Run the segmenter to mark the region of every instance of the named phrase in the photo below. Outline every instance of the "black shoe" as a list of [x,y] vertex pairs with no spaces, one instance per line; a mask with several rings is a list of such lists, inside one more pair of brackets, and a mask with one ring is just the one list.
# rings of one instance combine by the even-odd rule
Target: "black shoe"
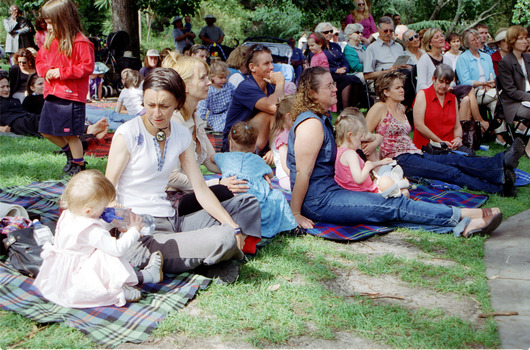
[[230,284],[236,281],[239,275],[240,271],[240,264],[233,260],[227,260],[214,265],[202,265],[196,268],[193,272],[214,279],[214,283],[219,284]]
[[68,150],[64,152],[65,156],[66,154],[67,160],[65,167],[64,165],[63,172],[67,173],[71,168],[72,166],[72,162],[73,158],[70,150]]
[[72,163],[72,164],[68,172],[65,173],[62,178],[68,178],[73,176],[81,171],[86,170],[86,166],[87,164],[85,161],[82,165],[78,163]]
[[505,181],[503,187],[503,196],[506,197],[516,197],[517,195],[517,188],[515,187],[516,175],[513,169],[505,169],[504,172],[505,177]]
[[505,151],[504,156],[503,162],[505,169],[513,169],[517,168],[519,164],[519,160],[525,152],[525,148],[524,141],[520,138],[516,138],[508,150]]

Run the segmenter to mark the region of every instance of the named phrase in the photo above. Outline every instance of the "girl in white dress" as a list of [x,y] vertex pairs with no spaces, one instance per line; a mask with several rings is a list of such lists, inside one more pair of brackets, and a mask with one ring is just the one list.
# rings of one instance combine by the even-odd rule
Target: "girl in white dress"
[[65,189],[61,199],[61,206],[64,210],[61,215],[57,224],[54,244],[45,243],[42,255],[43,263],[34,284],[45,298],[63,307],[84,308],[111,305],[121,306],[128,302],[140,300],[141,296],[140,290],[130,287],[141,283],[157,283],[163,278],[162,267],[162,257],[160,252],[153,253],[147,266],[137,273],[123,255],[140,237],[140,231],[143,225],[139,216],[131,213],[128,230],[118,239],[111,236],[105,223],[100,217],[106,207],[115,200],[115,189],[111,182],[97,170],[87,170],[79,173],[71,179]]

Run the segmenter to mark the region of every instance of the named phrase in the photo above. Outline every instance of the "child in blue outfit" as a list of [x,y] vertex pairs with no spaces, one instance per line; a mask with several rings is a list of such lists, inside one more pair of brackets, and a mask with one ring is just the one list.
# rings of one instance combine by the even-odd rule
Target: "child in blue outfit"
[[210,77],[213,84],[209,87],[208,98],[199,102],[198,107],[198,112],[201,119],[206,120],[214,132],[222,132],[224,129],[226,120],[226,116],[234,94],[235,88],[232,84],[228,82],[229,71],[228,66],[225,62],[219,61],[213,61],[210,66]]
[[281,232],[295,229],[297,225],[288,203],[284,196],[280,191],[270,188],[270,180],[273,176],[272,170],[265,162],[262,158],[252,152],[256,149],[256,144],[258,133],[256,128],[246,122],[239,122],[232,127],[229,134],[229,140],[230,152],[226,153],[215,153],[214,160],[222,172],[223,179],[235,175],[238,179],[242,179],[246,180],[249,187],[247,193],[255,196],[259,200],[261,211],[261,217],[262,237],[270,238]]

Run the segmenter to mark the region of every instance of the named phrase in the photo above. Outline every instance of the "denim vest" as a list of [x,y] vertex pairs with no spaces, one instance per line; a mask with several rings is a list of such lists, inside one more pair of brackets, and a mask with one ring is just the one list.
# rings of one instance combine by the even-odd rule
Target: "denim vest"
[[327,193],[330,189],[339,187],[334,179],[334,168],[337,151],[337,147],[334,138],[331,117],[324,116],[320,117],[309,111],[305,111],[299,115],[290,131],[288,142],[287,164],[290,171],[290,176],[291,188],[293,188],[296,178],[296,161],[294,155],[295,130],[300,123],[310,118],[316,118],[322,123],[324,134],[324,140],[315,162],[314,168],[310,178],[308,189],[305,198],[306,200],[319,197]]

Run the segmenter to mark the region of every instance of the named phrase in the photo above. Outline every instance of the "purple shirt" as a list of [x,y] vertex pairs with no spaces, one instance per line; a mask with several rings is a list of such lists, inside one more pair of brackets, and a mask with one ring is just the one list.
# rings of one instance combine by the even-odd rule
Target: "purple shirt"
[[[369,38],[372,33],[376,33],[377,31],[375,23],[373,18],[371,14],[369,14],[368,18],[364,19],[360,22],[364,29],[362,34],[364,38]],[[351,24],[356,23],[352,14],[348,14],[346,17],[346,22],[347,24]]]

